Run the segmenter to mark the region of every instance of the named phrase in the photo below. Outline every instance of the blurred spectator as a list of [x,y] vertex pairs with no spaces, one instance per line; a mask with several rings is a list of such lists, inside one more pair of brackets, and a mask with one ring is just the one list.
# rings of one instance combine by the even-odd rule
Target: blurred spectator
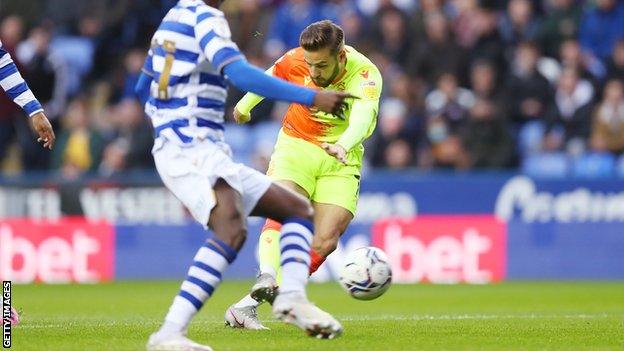
[[498,72],[502,72],[507,66],[505,59],[505,45],[498,29],[497,22],[497,13],[493,10],[486,8],[482,8],[477,12],[478,16],[477,37],[476,41],[471,49],[470,58],[471,63],[479,59],[486,59],[495,64]]
[[482,60],[480,61],[476,61],[472,66],[470,72],[470,86],[475,97],[483,99],[491,100],[494,104],[498,106],[502,104],[504,95],[498,84],[497,74],[494,65],[488,61]]
[[83,97],[78,97],[71,101],[66,114],[63,120],[62,128],[57,138],[52,157],[52,167],[56,169],[60,169],[62,175],[67,178],[72,179],[78,177],[84,173],[96,170],[99,164],[104,143],[103,139],[97,131],[92,126],[89,115],[90,113],[87,99]]
[[624,40],[620,40],[616,45],[613,51],[613,53],[607,64],[607,75],[609,79],[619,79],[624,81]]
[[546,118],[547,122],[546,134],[543,147],[547,150],[565,150],[572,154],[577,154],[583,151],[585,147],[585,142],[588,138],[590,134],[592,102],[594,91],[593,86],[587,81],[581,79],[575,69],[571,68],[564,68],[559,81],[555,94],[554,100],[549,108]]
[[[45,27],[41,26],[32,29],[27,39],[19,44],[16,55],[24,67],[24,77],[32,91],[41,103],[54,128],[57,129],[58,125],[57,118],[65,111],[67,96],[66,81],[67,75],[66,64],[58,54],[50,50],[51,30]],[[22,123],[18,123],[19,144],[22,149],[22,166],[24,170],[45,170],[49,168],[51,153],[40,146],[33,138],[29,127]]]
[[375,50],[379,51],[385,55],[392,61],[397,63],[402,66],[406,64],[410,48],[410,42],[406,16],[396,8],[391,7],[381,11],[378,16],[379,21],[376,23],[374,31],[374,46]]
[[547,0],[550,10],[543,19],[540,26],[538,34],[539,42],[544,54],[551,57],[558,57],[559,49],[562,42],[567,39],[571,39],[577,37],[579,23],[582,12],[582,7],[574,0]]
[[437,89],[428,94],[425,101],[428,116],[435,118],[441,118],[454,134],[458,129],[464,125],[467,120],[468,115],[468,111],[474,103],[475,99],[474,95],[471,91],[459,87],[457,79],[453,74],[445,73],[438,80]]
[[413,165],[413,158],[414,160],[413,149],[409,142],[403,139],[395,139],[388,144],[386,148],[384,157],[385,161],[385,166],[388,168],[398,170],[407,168]]
[[477,40],[480,32],[480,12],[477,0],[454,0],[451,2],[453,11],[456,15],[452,18],[453,26],[453,30],[456,41],[462,48],[472,48]]
[[[26,118],[20,108],[4,93],[0,93],[0,160],[4,160],[10,144],[14,139],[16,132],[15,122]],[[16,16],[8,16],[1,21],[0,26],[0,37],[3,43],[3,47],[11,56],[19,71],[25,74],[25,71],[15,52],[15,50],[23,34],[23,23],[21,18]]]
[[606,75],[606,69],[604,65],[601,61],[590,55],[583,54],[579,43],[576,39],[570,39],[563,42],[560,48],[560,57],[561,65],[564,67],[574,68],[579,73],[582,78],[590,80],[596,84]]
[[417,11],[413,12],[410,19],[410,23],[414,33],[417,37],[415,39],[419,40],[425,36],[427,24],[426,25],[427,19],[432,15],[438,13],[444,16],[443,11],[444,0],[422,0],[419,4]]
[[551,99],[551,95],[550,86],[547,80],[537,70],[537,64],[539,56],[538,48],[533,44],[529,42],[524,42],[517,47],[511,67],[510,76],[507,78],[505,90],[507,95],[507,113],[514,123],[521,125],[528,121],[542,118]]
[[153,168],[153,159],[150,152],[153,145],[153,134],[151,124],[144,116],[142,106],[134,99],[126,99],[115,106],[112,112],[116,129],[116,137],[105,147],[101,164],[99,167],[100,174],[108,176],[127,170],[137,170],[149,168]]
[[355,0],[356,3],[360,11],[367,16],[371,17],[380,12],[379,11],[389,7],[395,7],[402,10],[403,12],[408,13],[416,6],[417,2],[416,0]]
[[[403,140],[408,144],[410,150],[414,149],[415,143],[417,142],[415,132],[408,126],[408,111],[403,103],[397,99],[391,98],[382,102],[379,113],[379,122],[375,133],[371,139],[367,144],[370,153],[373,166],[378,167],[387,167],[389,161],[397,161],[395,160],[389,160],[388,150],[391,144],[397,140]],[[410,151],[409,163],[411,163],[413,156]]]
[[94,66],[93,64],[96,47],[96,36],[100,33],[102,24],[99,19],[92,17],[85,17],[80,19],[79,24],[79,32],[75,35],[60,35],[55,37],[52,41],[51,46],[53,51],[61,54],[68,67],[67,80],[68,93],[71,95],[76,94],[80,89],[83,78],[89,74],[94,67],[98,69],[104,69],[104,67]]
[[62,114],[65,109],[67,101],[67,65],[61,56],[50,49],[51,33],[51,29],[41,26],[32,29],[29,36],[25,41],[21,42],[17,49],[16,55],[25,68],[25,72],[24,77],[32,91],[42,104],[48,118],[53,120]]
[[430,156],[432,160],[432,166],[438,168],[465,169],[469,168],[470,164],[467,152],[464,148],[460,134],[451,132],[446,120],[439,117],[434,117],[428,121],[427,131],[428,139],[431,145],[430,152]]
[[591,138],[591,148],[595,151],[606,151],[618,154],[624,153],[624,83],[620,80],[611,80],[606,84],[603,99],[594,110]]
[[261,0],[247,0],[236,3],[238,6],[234,9],[228,9],[230,27],[232,31],[232,37],[234,42],[236,42],[240,49],[247,53],[255,56],[263,53],[263,46],[265,42],[265,38],[266,34],[263,29],[267,27],[271,13],[270,9],[263,5]]
[[514,142],[508,127],[498,113],[496,106],[493,102],[486,99],[478,99],[470,111],[470,120],[464,134],[464,144],[466,149],[468,161],[471,167],[476,168],[507,168],[511,165],[514,154]]
[[465,62],[465,57],[463,49],[452,40],[448,22],[444,15],[440,12],[434,12],[429,14],[425,18],[425,37],[414,44],[414,49],[408,64],[408,71],[413,74],[423,77],[429,84],[433,85],[437,77],[444,72],[451,72],[457,75],[462,73]]
[[121,96],[121,99],[137,98],[134,91],[137,82],[143,66],[145,59],[145,51],[138,49],[132,49],[125,57],[124,62],[125,74],[124,83]]
[[398,98],[410,112],[420,114],[424,111],[424,96],[426,91],[426,87],[421,80],[413,78],[406,74],[402,73],[397,75],[391,80],[386,80],[386,88],[390,87],[387,95],[391,98]]
[[534,10],[531,1],[527,0],[510,0],[507,7],[507,12],[501,20],[499,26],[502,37],[507,44],[515,47],[519,43],[525,41],[534,40],[537,34],[538,28],[538,22],[534,17]]
[[275,10],[268,38],[265,47],[265,54],[272,60],[276,59],[282,55],[285,51],[299,46],[299,37],[301,32],[311,23],[325,19],[328,19],[338,23],[338,14],[333,13],[329,13],[328,8],[321,2],[313,0],[287,0]]
[[587,10],[583,15],[581,22],[579,36],[581,45],[584,50],[601,59],[605,59],[611,54],[616,42],[620,39],[624,39],[624,2],[617,0],[596,0],[596,6]]

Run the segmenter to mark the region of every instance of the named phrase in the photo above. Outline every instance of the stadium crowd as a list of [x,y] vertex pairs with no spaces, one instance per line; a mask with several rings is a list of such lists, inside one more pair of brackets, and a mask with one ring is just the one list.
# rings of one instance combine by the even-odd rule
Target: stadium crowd
[[[497,1],[459,0],[227,0],[223,7],[230,20],[234,40],[252,63],[267,68],[288,49],[297,46],[299,33],[310,23],[327,17],[344,27],[347,43],[369,56],[383,72],[384,88],[376,131],[366,145],[368,167],[399,169],[520,169],[536,175],[574,174],[593,176],[611,175],[619,167],[624,170],[624,15],[624,0],[521,0]],[[18,2],[0,2],[0,38],[20,68],[36,96],[41,100],[57,131],[58,141],[52,154],[40,149],[27,128],[27,118],[4,95],[0,96],[0,157],[4,172],[51,169],[71,178],[90,172],[105,176],[124,171],[154,167],[151,158],[152,130],[133,91],[151,35],[166,11],[176,3],[172,0],[35,0]],[[226,137],[238,159],[265,170],[285,106],[267,101],[256,108],[250,125],[227,125]],[[229,110],[242,95],[231,89]]]

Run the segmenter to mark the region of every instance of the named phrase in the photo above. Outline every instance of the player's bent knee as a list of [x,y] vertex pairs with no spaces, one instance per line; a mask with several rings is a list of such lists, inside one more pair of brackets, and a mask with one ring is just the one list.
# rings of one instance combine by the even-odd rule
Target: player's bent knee
[[227,244],[236,249],[239,249],[245,242],[247,235],[247,229],[244,216],[236,210],[231,210],[233,211],[221,212],[214,221],[212,228],[216,236]]

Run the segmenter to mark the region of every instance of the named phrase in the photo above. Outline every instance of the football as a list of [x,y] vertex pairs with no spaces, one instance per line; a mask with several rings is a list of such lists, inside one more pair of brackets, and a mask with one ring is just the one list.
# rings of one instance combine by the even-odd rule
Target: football
[[339,281],[343,288],[353,297],[360,300],[371,300],[380,296],[386,292],[391,285],[392,277],[392,271],[386,255],[381,249],[374,247],[363,247],[355,250],[347,255],[339,277]]

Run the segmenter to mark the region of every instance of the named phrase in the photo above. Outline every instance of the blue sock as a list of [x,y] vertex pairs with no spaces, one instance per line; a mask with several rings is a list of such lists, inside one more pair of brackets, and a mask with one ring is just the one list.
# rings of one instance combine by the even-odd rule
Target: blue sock
[[173,302],[165,319],[165,323],[161,329],[164,332],[185,332],[190,321],[201,308],[205,302],[213,293],[221,281],[223,273],[236,257],[237,251],[226,244],[214,236],[206,242],[198,251],[194,258],[193,263],[188,272],[187,277],[181,286],[179,294],[175,297]]
[[282,224],[280,242],[282,277],[282,282],[280,286],[280,292],[296,292],[305,293],[305,288],[308,280],[310,261],[310,246],[313,235],[313,225],[310,221],[299,218],[289,218]]

